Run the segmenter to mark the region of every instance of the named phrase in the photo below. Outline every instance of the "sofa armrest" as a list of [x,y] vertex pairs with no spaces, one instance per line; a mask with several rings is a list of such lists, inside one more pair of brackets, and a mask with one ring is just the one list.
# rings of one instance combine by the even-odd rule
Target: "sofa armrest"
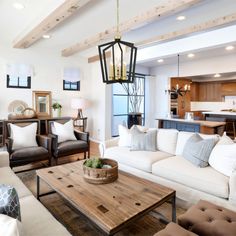
[[49,153],[51,153],[51,139],[52,141],[51,137],[47,136],[39,135],[37,135],[37,141],[39,145],[40,146],[41,146],[48,150]]
[[9,167],[9,153],[7,151],[4,151],[0,152],[0,167]]
[[232,202],[235,206],[236,204],[236,169],[231,175],[229,181],[229,187],[230,191],[229,196],[229,201]]
[[13,143],[13,138],[12,140],[9,136],[9,138],[5,139],[5,143],[7,148],[8,153],[10,154],[14,151],[12,149]]
[[89,133],[87,132],[83,132],[76,130],[74,130],[74,133],[77,139],[80,140],[84,141],[88,143],[89,143]]
[[102,142],[99,144],[99,148],[100,156],[103,157],[106,149],[111,147],[118,146],[119,138],[118,136],[117,138],[115,138]]
[[56,151],[58,148],[58,136],[53,134],[49,134],[48,137],[51,138],[51,146],[53,151]]

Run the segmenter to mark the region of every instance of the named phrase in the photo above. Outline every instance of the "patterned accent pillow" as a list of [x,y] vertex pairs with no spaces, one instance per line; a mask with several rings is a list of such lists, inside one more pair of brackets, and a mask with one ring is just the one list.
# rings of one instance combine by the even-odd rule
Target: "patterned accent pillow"
[[202,139],[200,135],[196,133],[189,138],[184,147],[183,154],[182,154],[184,158],[191,162],[193,164],[198,167],[204,167],[208,166],[208,161],[211,153],[216,143],[216,141],[213,137],[213,139]]
[[17,193],[14,187],[2,184],[0,186],[0,214],[4,214],[16,219],[17,219],[20,221],[21,221],[21,217],[20,208],[19,198]]

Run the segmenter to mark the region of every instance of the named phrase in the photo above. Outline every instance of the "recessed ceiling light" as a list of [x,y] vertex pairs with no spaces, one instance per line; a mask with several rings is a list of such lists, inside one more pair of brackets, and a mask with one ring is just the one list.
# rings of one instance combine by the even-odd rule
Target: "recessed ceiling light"
[[234,48],[234,46],[230,45],[231,46],[227,46],[225,49],[228,51],[235,49]]
[[216,78],[222,77],[221,76],[221,74],[217,73],[213,76]]
[[189,57],[187,58],[191,58],[195,57],[195,54],[191,53],[187,55]]
[[158,59],[158,61],[156,62],[161,63],[165,61],[162,59]]
[[42,36],[44,39],[47,39],[51,38],[51,35],[48,35],[46,34]]
[[176,18],[178,21],[182,21],[186,19],[186,16],[182,15],[181,15]]
[[24,9],[25,7],[22,3],[18,2],[14,2],[13,5],[13,6],[15,9],[20,10]]

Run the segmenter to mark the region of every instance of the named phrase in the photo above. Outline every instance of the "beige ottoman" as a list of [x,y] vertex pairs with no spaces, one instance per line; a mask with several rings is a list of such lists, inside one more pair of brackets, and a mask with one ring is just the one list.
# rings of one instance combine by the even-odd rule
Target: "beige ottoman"
[[236,236],[236,213],[225,208],[216,205],[206,201],[200,200],[197,204],[188,209],[184,214],[178,217],[178,224],[186,229],[202,236]]
[[171,223],[168,224],[165,229],[162,230],[155,234],[154,236],[198,236],[194,233],[190,232],[186,230],[180,226],[176,224],[171,222]]

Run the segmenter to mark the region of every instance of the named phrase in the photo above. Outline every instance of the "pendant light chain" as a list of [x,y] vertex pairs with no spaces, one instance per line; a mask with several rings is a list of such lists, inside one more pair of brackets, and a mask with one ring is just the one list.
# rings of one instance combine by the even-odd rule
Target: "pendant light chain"
[[117,0],[117,28],[116,26],[117,30],[116,28],[117,33],[116,31],[116,37],[114,38],[120,39],[121,37],[119,28],[120,18],[119,14],[120,12],[120,5],[119,0]]
[[180,58],[179,60],[180,55],[178,53],[178,76],[179,78],[180,66],[180,60],[179,62]]

